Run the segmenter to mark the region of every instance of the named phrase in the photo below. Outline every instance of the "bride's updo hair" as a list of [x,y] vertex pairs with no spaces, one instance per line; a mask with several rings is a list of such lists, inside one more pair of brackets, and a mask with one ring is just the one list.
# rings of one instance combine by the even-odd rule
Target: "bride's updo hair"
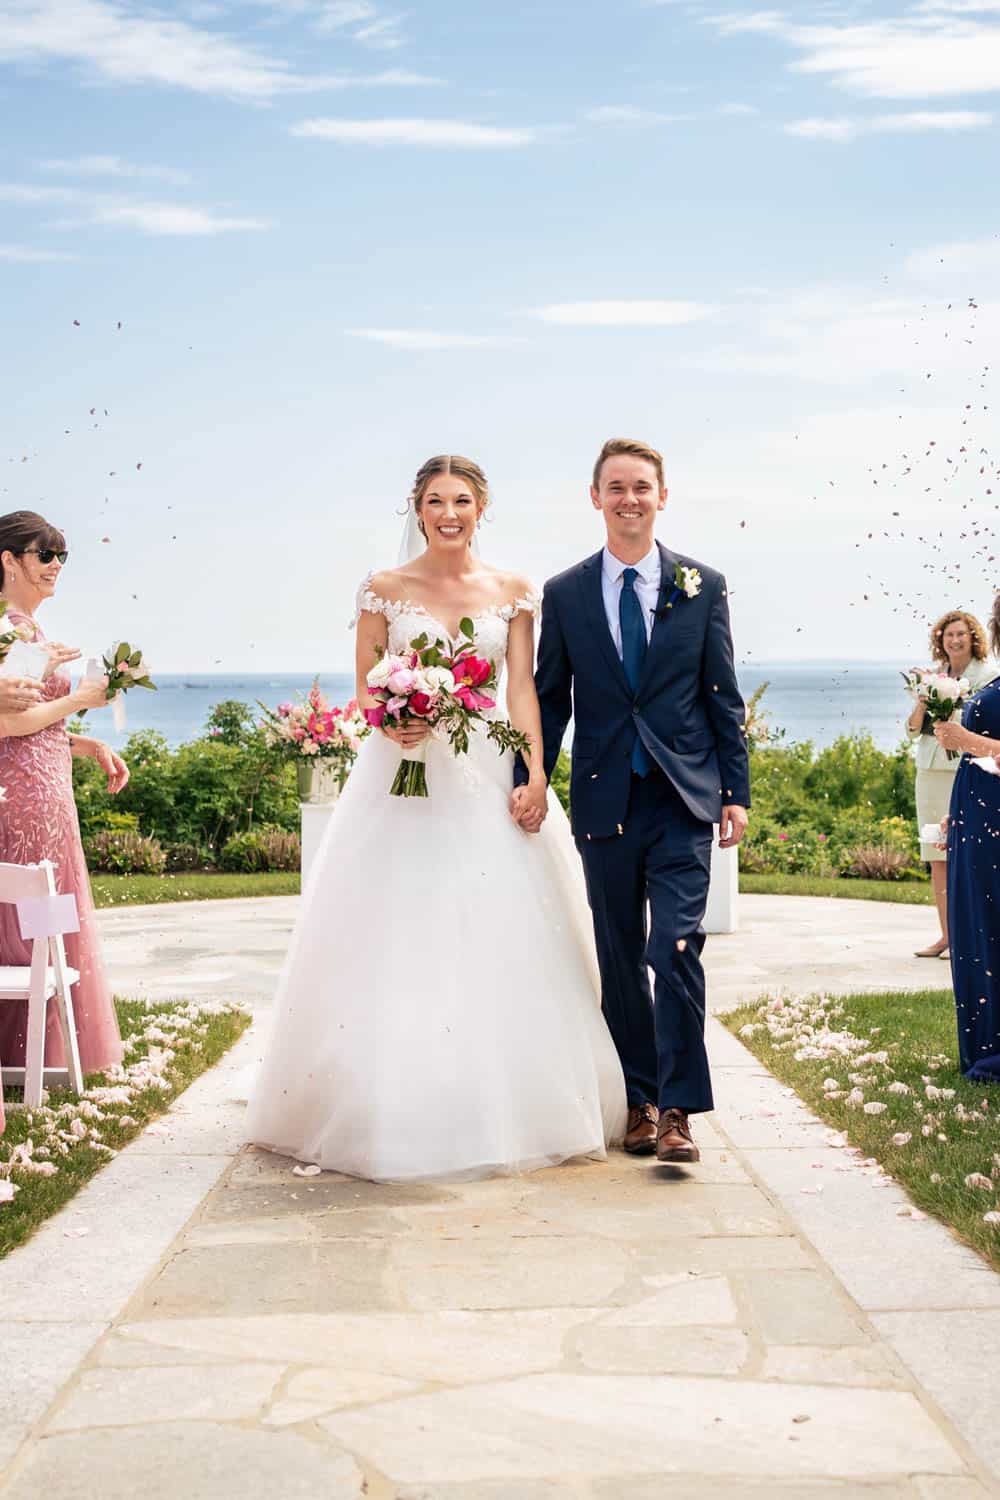
[[439,474],[452,474],[466,480],[478,500],[480,517],[484,513],[490,502],[488,482],[482,468],[470,458],[455,454],[434,456],[422,464],[416,475],[410,497],[416,512],[419,517],[424,496],[432,480]]

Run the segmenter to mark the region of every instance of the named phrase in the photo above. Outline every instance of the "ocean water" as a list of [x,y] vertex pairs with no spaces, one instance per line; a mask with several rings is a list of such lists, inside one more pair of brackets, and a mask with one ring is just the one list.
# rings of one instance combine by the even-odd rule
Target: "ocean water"
[[[909,710],[896,663],[772,663],[739,666],[738,673],[742,691],[747,697],[763,682],[769,683],[763,702],[769,724],[784,731],[786,741],[810,740],[820,748],[850,731],[868,731],[882,749],[893,749],[903,736],[903,723]],[[310,689],[313,674],[245,674],[226,675],[192,674],[160,675],[156,693],[133,689],[127,700],[128,723],[123,734],[114,733],[109,712],[89,715],[93,729],[118,749],[134,729],[156,729],[174,746],[202,733],[210,707],[224,699],[236,699],[255,705],[259,700],[272,707]],[[320,674],[321,685],[332,703],[345,703],[353,694],[353,678],[346,673]]]

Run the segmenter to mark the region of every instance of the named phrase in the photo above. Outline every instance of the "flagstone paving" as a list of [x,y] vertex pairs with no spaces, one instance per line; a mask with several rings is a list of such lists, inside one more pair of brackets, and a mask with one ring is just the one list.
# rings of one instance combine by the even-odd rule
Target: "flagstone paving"
[[[989,1467],[992,1400],[1000,1364],[1000,1281],[937,1224],[898,1219],[899,1189],[873,1193],[861,1173],[822,1173],[839,1159],[822,1126],[713,1021],[711,1035],[720,1109],[697,1125],[704,1161],[692,1171],[614,1155],[530,1175],[461,1184],[374,1185],[332,1175],[296,1177],[285,1160],[241,1146],[240,1072],[261,1047],[253,1034],[176,1104],[165,1134],[144,1135],[26,1247],[0,1264],[0,1296],[10,1361],[36,1361],[5,1442],[11,1462],[3,1498],[240,1500],[267,1491],[316,1500],[671,1500],[862,1497],[868,1500],[972,1500],[1000,1492]],[[825,924],[819,945],[796,898],[762,898],[744,901],[745,932],[710,943],[716,1001],[769,983],[802,990],[819,964],[828,988],[944,982],[906,954],[927,934],[927,911],[849,902],[806,903]],[[216,982],[200,992],[268,997],[293,906],[281,902],[217,903],[102,916],[116,988],[189,994],[183,939],[215,955]],[[86,1238],[65,1238],[65,1224],[89,1229]],[[822,1174],[825,1195],[801,1195]],[[46,1350],[58,1355],[45,1390]]]

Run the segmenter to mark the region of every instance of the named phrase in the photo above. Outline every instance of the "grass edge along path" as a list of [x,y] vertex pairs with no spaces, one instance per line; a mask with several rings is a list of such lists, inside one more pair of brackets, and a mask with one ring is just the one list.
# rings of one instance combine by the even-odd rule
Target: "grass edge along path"
[[[91,877],[94,900],[98,908],[220,899],[254,898],[300,894],[301,880],[298,872],[263,872],[255,874],[199,871],[151,875],[121,875],[95,874]],[[800,875],[740,873],[740,891],[749,894],[826,896],[903,904],[934,905],[930,881],[894,882]]]
[[773,873],[755,874],[741,872],[739,878],[740,893],[752,894],[825,896],[843,899],[856,899],[932,906],[934,902],[930,880],[888,881]]
[[16,1104],[20,1091],[6,1091],[6,1131],[0,1138],[0,1258],[30,1238],[37,1228],[66,1204],[113,1156],[159,1115],[201,1074],[214,1065],[235,1043],[250,1024],[250,1014],[233,1004],[115,999],[126,1054],[122,1064],[105,1074],[87,1075],[85,1095],[78,1100],[69,1090],[51,1090],[47,1103],[30,1113]]
[[796,1093],[832,1129],[826,1143],[844,1149],[847,1161],[876,1181],[889,1176],[905,1189],[918,1210],[944,1222],[996,1270],[1000,1270],[1000,1092],[964,1081],[958,1068],[954,1002],[950,991],[930,991],[759,999],[718,1017],[773,1074]]
[[301,878],[299,872],[266,872],[251,874],[200,871],[152,875],[124,875],[92,874],[91,881],[94,902],[97,909],[127,905],[154,904],[217,899],[252,898],[300,894]]

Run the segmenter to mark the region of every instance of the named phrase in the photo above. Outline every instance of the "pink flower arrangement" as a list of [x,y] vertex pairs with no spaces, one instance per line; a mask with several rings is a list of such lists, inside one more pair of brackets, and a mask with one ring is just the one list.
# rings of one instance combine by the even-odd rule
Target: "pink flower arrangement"
[[[446,734],[454,754],[467,753],[471,727],[481,722],[498,749],[527,749],[527,739],[504,720],[485,718],[495,707],[496,666],[490,661],[474,654],[474,623],[464,618],[460,626],[460,646],[449,652],[440,640],[431,641],[425,634],[413,640],[405,653],[382,653],[367,677],[368,692],[373,702],[363,713],[371,727],[396,729],[417,719]],[[390,791],[395,796],[428,796],[425,763],[427,739],[402,759]]]
[[273,710],[263,704],[259,705],[263,711],[268,742],[285,748],[290,759],[297,760],[303,757],[333,760],[339,765],[341,786],[346,780],[369,727],[355,698],[343,707],[331,706],[320,688],[318,676],[305,698],[299,703],[283,702]]

